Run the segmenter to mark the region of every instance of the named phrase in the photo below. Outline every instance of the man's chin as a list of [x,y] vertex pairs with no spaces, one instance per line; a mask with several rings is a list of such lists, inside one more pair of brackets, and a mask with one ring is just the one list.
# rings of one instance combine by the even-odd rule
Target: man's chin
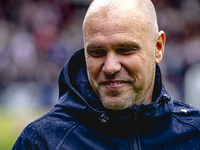
[[115,100],[117,99],[113,97],[113,98],[110,99],[108,98],[101,99],[102,103],[103,104],[105,108],[112,110],[122,110],[132,107],[132,100],[125,100],[123,99],[119,100],[121,99]]

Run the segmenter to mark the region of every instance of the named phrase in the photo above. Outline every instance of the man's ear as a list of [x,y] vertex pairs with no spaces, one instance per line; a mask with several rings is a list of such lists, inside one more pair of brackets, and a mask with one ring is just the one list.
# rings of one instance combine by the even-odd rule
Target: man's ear
[[161,62],[164,52],[165,40],[166,39],[164,31],[160,31],[159,33],[158,31],[157,38],[156,46],[155,53],[155,63],[158,64]]

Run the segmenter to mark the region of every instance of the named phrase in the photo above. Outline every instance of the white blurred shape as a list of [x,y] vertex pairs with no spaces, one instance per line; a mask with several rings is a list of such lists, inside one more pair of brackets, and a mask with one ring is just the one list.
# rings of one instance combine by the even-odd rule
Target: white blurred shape
[[196,64],[190,67],[187,71],[185,77],[185,101],[186,103],[191,105],[195,107],[200,109],[200,63],[198,64]]

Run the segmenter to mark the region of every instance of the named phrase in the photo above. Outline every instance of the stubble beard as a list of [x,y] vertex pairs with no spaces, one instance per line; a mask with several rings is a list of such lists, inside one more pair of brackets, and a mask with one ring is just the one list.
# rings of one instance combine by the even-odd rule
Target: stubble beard
[[110,93],[109,91],[109,96],[108,96],[104,93],[103,92],[99,92],[99,96],[102,103],[105,108],[113,110],[122,110],[132,107],[132,106],[141,104],[140,100],[138,100],[136,92],[135,94],[132,93],[131,95],[130,93],[123,97],[120,97],[120,92],[118,91],[111,91]]

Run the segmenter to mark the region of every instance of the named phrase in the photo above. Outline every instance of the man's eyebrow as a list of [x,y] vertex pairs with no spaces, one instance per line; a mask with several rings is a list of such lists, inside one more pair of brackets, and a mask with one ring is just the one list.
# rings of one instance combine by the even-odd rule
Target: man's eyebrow
[[93,44],[90,44],[86,46],[86,49],[89,49],[87,50],[92,49],[100,49],[105,47],[103,46],[101,46]]
[[[132,41],[125,41],[127,42],[120,43],[113,46],[114,48],[127,47],[133,47],[140,48],[141,46],[140,47],[139,43]],[[92,44],[88,44],[86,47],[87,50],[96,49],[102,49],[106,47],[102,45],[100,45]]]
[[140,48],[141,47],[137,42],[129,41],[128,42],[122,43],[115,46],[116,47],[135,47]]

